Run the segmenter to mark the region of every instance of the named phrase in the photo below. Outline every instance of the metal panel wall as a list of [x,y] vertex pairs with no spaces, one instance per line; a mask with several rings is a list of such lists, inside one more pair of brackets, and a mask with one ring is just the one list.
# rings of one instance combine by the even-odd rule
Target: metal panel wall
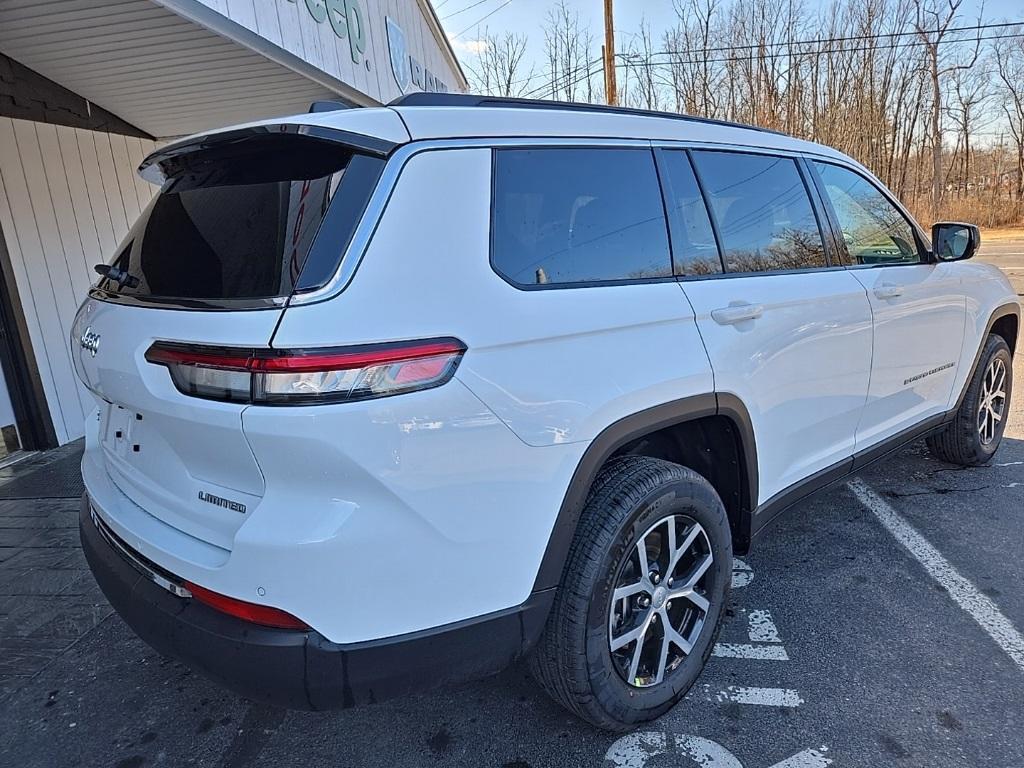
[[[429,6],[429,0],[355,0],[351,3],[364,23],[364,51],[353,56],[351,33],[342,39],[335,34],[327,21],[316,22],[310,7],[326,14],[328,6],[346,6],[344,2],[327,3],[323,0],[156,0],[183,13],[191,2],[199,2],[222,15],[381,103],[386,103],[402,94],[392,70],[385,18],[390,17],[404,32],[407,54],[445,83],[451,91],[462,91],[466,86],[465,79]],[[422,90],[411,84],[406,90]]]
[[76,379],[70,355],[69,336],[73,316],[95,276],[92,265],[109,260],[118,243],[157,189],[136,178],[135,169],[156,144],[138,138],[0,117],[0,221],[42,385],[58,441],[64,443],[82,436],[85,416],[91,409],[91,398]]

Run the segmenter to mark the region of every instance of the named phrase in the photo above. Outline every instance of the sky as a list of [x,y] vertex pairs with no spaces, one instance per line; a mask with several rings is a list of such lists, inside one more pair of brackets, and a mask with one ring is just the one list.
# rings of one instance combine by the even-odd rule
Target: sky
[[[543,23],[548,10],[557,0],[431,0],[460,60],[471,65],[478,50],[478,39],[486,30],[493,34],[509,31],[528,36],[530,59],[540,64],[543,54]],[[660,37],[662,31],[672,26],[675,19],[671,0],[615,0],[614,16],[618,50],[623,49],[620,40],[638,30],[642,20],[650,23],[656,39]],[[984,4],[983,21],[1024,21],[1024,3],[1020,0],[987,0]],[[568,5],[579,12],[582,24],[588,23],[599,46],[603,35],[603,0],[567,0]],[[966,24],[974,23],[981,5],[980,0],[965,0],[962,13]],[[805,0],[807,5],[825,10],[831,5],[831,0]]]

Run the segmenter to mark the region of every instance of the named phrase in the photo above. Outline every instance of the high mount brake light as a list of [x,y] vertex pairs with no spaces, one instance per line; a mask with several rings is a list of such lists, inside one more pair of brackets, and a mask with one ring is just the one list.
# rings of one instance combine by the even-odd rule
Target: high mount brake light
[[199,346],[157,341],[146,351],[147,362],[167,367],[178,390],[187,395],[225,401],[271,405],[294,405],[361,400],[388,396],[439,386],[450,379],[467,347],[454,337],[328,349],[280,350]]

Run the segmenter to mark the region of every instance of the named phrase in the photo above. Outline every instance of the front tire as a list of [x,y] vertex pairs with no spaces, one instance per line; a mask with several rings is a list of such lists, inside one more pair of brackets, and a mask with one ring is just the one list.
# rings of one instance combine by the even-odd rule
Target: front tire
[[530,661],[534,675],[554,699],[585,721],[605,730],[623,731],[663,714],[682,698],[696,680],[712,650],[728,596],[732,566],[732,547],[728,518],[722,502],[707,480],[686,467],[647,457],[625,457],[611,461],[597,477],[586,502],[547,625]]
[[927,444],[932,454],[943,461],[964,466],[978,466],[988,462],[999,447],[1007,423],[1012,385],[1012,357],[1006,341],[996,334],[990,334],[964,397],[952,422],[940,432],[927,438]]

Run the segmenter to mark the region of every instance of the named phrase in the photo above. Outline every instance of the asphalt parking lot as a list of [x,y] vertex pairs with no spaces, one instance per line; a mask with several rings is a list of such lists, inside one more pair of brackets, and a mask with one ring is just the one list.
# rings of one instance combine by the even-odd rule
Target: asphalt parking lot
[[[478,683],[356,710],[330,713],[287,712],[240,699],[148,649],[106,607],[76,551],[76,499],[0,500],[0,766],[268,766],[490,766],[512,768],[591,766],[742,768],[841,768],[895,766],[1024,768],[1024,463],[1024,397],[1017,393],[1003,446],[990,466],[965,470],[933,460],[920,443],[886,459],[850,483],[840,484],[791,510],[735,568],[732,607],[715,656],[687,700],[659,721],[621,739],[584,726],[548,700],[520,667]],[[1024,355],[1017,355],[1016,380],[1024,383]],[[16,475],[0,472],[0,490]]]

